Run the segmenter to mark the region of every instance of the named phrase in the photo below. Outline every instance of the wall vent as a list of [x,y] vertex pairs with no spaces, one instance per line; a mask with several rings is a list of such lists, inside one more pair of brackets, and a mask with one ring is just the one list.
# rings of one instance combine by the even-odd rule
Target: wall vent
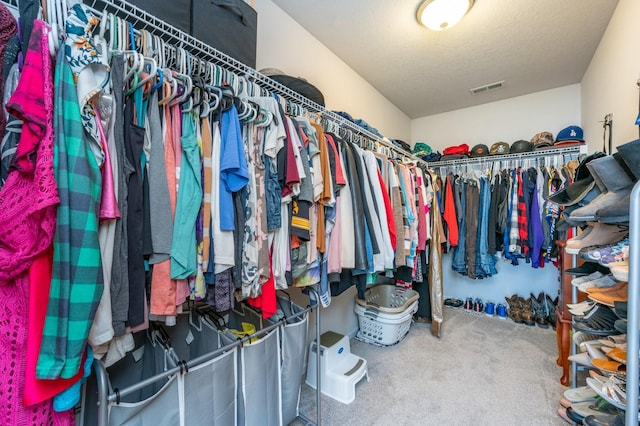
[[504,87],[505,80],[497,82],[488,84],[474,88],[470,89],[470,94],[474,95],[490,91],[499,89]]

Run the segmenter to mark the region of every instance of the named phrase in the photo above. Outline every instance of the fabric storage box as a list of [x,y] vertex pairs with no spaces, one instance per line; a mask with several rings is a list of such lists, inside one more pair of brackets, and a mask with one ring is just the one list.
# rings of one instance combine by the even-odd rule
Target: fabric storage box
[[385,346],[392,345],[403,339],[409,331],[413,315],[417,311],[419,295],[415,290],[401,288],[391,285],[376,285],[366,290],[364,299],[356,299],[355,311],[358,316],[359,330],[356,337],[368,343]]
[[134,5],[216,49],[253,68],[256,68],[257,22],[257,12],[243,0],[128,0]]

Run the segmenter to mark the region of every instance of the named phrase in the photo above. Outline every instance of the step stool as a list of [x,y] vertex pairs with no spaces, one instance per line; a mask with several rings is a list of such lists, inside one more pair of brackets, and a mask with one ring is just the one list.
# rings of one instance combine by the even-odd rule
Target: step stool
[[[347,405],[355,400],[355,385],[363,378],[369,381],[367,366],[367,360],[351,353],[349,337],[328,330],[320,336],[321,393]],[[306,383],[316,390],[317,376],[317,357],[316,342],[314,341],[310,344],[309,358],[307,368]]]

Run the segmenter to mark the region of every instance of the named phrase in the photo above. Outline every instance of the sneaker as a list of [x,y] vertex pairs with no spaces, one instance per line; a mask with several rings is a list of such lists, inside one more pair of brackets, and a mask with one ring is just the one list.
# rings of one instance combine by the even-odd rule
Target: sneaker
[[495,314],[495,304],[492,302],[487,302],[486,306],[485,307],[485,315],[491,317],[493,317]]
[[496,307],[496,314],[499,319],[501,319],[506,320],[507,316],[507,309],[505,305],[500,303]]
[[476,315],[480,315],[483,313],[484,309],[484,305],[481,299],[480,298],[476,298],[476,299],[473,306],[473,310]]
[[[585,276],[581,276],[574,278],[570,281],[573,286],[578,286],[583,283],[595,280],[605,275],[599,271],[597,271]],[[446,305],[446,300],[445,303]]]
[[581,292],[589,293],[590,289],[597,287],[602,288],[615,286],[618,282],[610,275],[606,275],[594,280],[581,283],[578,287]]
[[615,243],[604,245],[587,247],[580,250],[578,255],[586,261],[597,262],[606,267],[610,263],[619,262],[624,260],[625,256],[623,248],[629,247],[629,238],[626,237]]
[[574,239],[568,240],[564,251],[569,254],[577,254],[581,249],[592,246],[607,245],[621,240],[627,235],[628,231],[623,228],[616,225],[607,225],[598,223],[594,223],[593,230],[583,238],[578,240]]
[[473,310],[473,299],[471,298],[467,298],[464,304],[464,310],[467,312],[472,312]]

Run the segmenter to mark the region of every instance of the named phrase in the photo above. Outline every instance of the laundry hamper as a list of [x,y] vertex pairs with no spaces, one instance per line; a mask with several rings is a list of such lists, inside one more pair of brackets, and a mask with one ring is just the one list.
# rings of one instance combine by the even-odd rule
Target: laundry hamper
[[390,285],[376,285],[365,290],[365,299],[356,299],[355,311],[358,316],[359,330],[356,336],[359,340],[372,344],[383,346],[396,344],[404,338],[410,329],[413,315],[417,311],[419,295],[416,291]]
[[[236,394],[237,378],[237,347],[235,347],[199,364],[186,371],[172,374],[116,401],[108,403],[108,424],[113,425],[196,426],[224,426],[237,424]],[[148,330],[134,334],[136,349],[126,354],[124,358],[107,368],[109,392],[126,388],[174,367],[184,360],[191,360],[224,347],[225,343],[215,325],[197,313],[192,313],[177,316],[177,323],[174,327],[152,324]],[[97,389],[94,375],[87,382],[81,412],[76,420],[78,425],[92,426],[97,424]],[[201,410],[204,405],[208,410]],[[226,392],[219,391],[226,388]]]
[[[237,394],[238,426],[251,425],[278,426],[283,424],[282,419],[281,373],[280,326],[257,338],[250,339],[241,346],[238,355],[238,390]],[[253,330],[258,331],[273,323],[262,318],[261,314],[242,304],[238,305],[224,316],[226,330],[222,335],[227,344],[236,340],[241,337],[230,330],[245,331],[250,335]]]
[[294,303],[284,291],[278,293],[284,293],[284,297],[278,294],[277,298],[278,314],[282,314],[286,319],[281,331],[281,353],[282,357],[281,368],[282,400],[282,418],[284,426],[290,424],[299,414],[298,410],[302,383],[305,370],[307,356],[308,312],[295,317],[293,315],[301,312],[305,309]]

